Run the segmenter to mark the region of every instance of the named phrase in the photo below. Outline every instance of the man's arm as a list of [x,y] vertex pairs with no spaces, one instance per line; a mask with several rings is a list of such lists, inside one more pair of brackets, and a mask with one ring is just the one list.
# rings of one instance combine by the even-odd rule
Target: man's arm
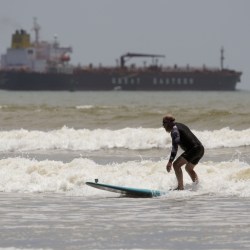
[[177,126],[174,126],[172,131],[171,133],[172,143],[172,147],[169,160],[167,165],[166,168],[169,173],[170,171],[172,166],[172,162],[173,162],[177,154],[178,150],[178,145],[180,141],[180,136]]

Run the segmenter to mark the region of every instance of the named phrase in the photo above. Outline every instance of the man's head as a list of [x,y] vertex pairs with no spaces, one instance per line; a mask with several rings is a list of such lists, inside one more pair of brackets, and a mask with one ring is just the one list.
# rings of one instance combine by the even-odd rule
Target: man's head
[[167,132],[171,132],[172,129],[174,125],[175,119],[172,115],[169,114],[163,117],[163,126]]

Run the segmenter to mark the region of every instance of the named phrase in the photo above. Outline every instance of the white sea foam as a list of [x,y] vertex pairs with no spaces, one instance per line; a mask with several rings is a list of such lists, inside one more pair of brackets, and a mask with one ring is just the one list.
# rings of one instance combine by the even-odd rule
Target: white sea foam
[[[101,165],[89,159],[79,158],[68,163],[64,163],[60,161],[52,161],[46,160],[42,161],[32,160],[24,158],[10,158],[0,160],[0,192],[41,193],[59,193],[67,195],[88,196],[117,196],[117,194],[95,189],[86,185],[85,181],[93,181],[98,178],[100,183],[104,183],[116,185],[143,188],[156,189],[165,191],[176,186],[176,179],[173,171],[167,173],[165,169],[166,161],[162,160],[156,162],[148,160],[123,162]],[[196,169],[201,182],[197,185],[193,185],[189,177],[184,170],[185,191],[181,192],[174,192],[169,195],[186,196],[201,195],[205,194],[229,196],[250,197],[250,168],[249,164],[237,160],[224,162],[201,162]]]
[[76,106],[76,109],[91,109],[95,107],[92,105],[82,105],[80,106]]
[[[38,150],[42,149],[47,150],[59,149],[66,150],[86,150],[90,151],[94,150],[105,149],[121,148],[134,150],[171,147],[171,140],[170,135],[165,132],[162,128],[155,129],[151,128],[126,128],[118,130],[100,129],[91,130],[87,129],[75,129],[64,127],[63,128],[46,132],[33,130],[29,131],[24,129],[0,132],[0,152],[9,152],[34,150]],[[202,142],[207,149],[210,149],[226,147],[231,147],[250,146],[250,129],[242,130],[239,131],[228,128],[222,128],[224,129],[209,131],[194,131],[194,132]]]

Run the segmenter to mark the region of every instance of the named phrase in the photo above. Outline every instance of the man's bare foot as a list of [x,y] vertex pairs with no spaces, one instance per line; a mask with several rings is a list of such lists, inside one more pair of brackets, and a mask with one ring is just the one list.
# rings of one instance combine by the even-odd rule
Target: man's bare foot
[[199,185],[199,180],[197,174],[196,177],[193,181],[193,183],[197,185],[198,183]]

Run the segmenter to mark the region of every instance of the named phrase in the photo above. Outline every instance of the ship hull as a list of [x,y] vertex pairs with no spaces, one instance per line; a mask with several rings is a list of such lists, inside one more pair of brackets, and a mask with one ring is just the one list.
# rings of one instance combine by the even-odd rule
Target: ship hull
[[236,89],[236,85],[240,80],[241,73],[235,71],[227,70],[219,71],[189,71],[183,72],[129,72],[130,71],[120,72],[90,71],[76,72],[71,74],[55,73],[40,73],[32,72],[10,71],[0,71],[0,89],[10,90],[33,91],[109,91],[114,90],[137,91],[221,91],[225,90],[232,91]]

